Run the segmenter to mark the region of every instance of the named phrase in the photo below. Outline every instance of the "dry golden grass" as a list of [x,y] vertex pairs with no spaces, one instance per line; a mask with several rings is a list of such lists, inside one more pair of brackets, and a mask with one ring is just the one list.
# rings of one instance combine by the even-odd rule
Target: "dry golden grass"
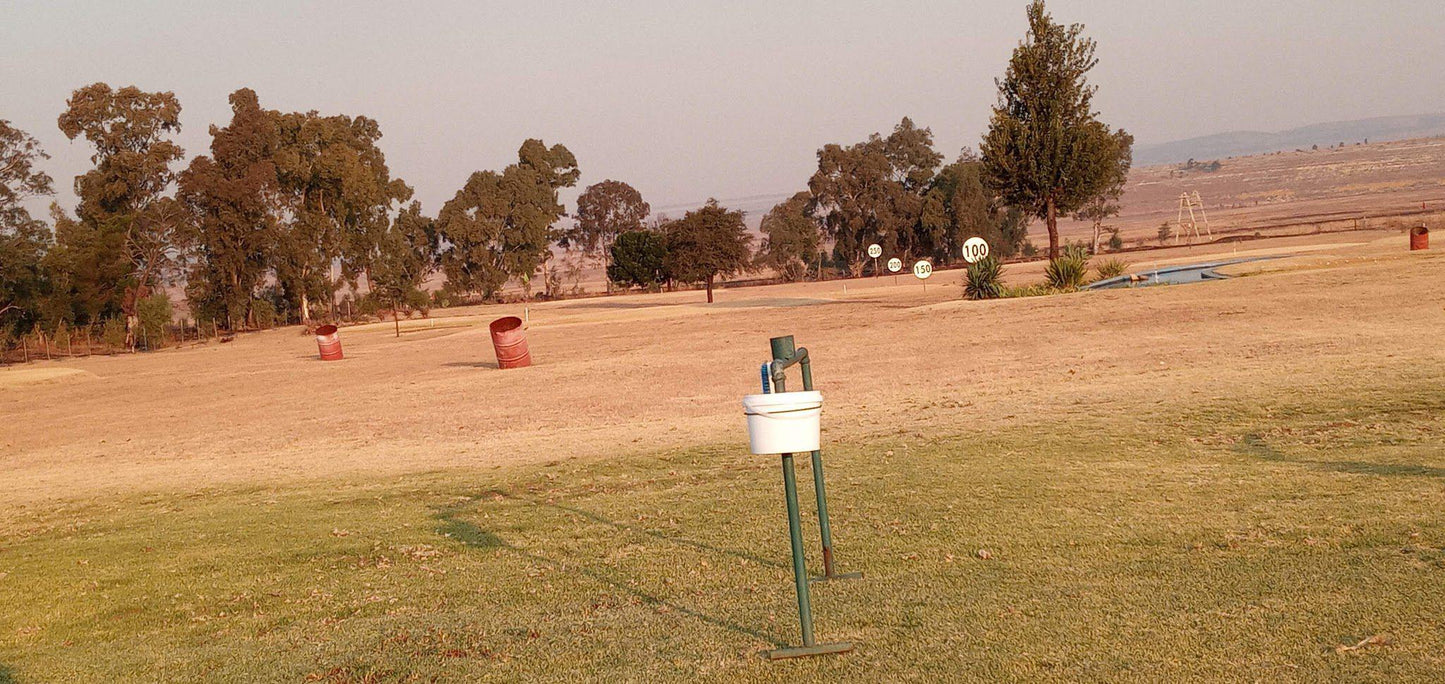
[[[1239,279],[1204,284],[984,302],[961,302],[954,271],[928,285],[886,280],[724,291],[712,307],[692,293],[577,301],[531,307],[534,368],[502,372],[493,368],[484,322],[517,307],[482,307],[411,325],[399,340],[384,325],[344,330],[345,362],[319,363],[313,341],[292,329],[242,337],[227,345],[0,370],[67,378],[0,384],[0,681],[203,680],[418,681],[696,680],[1439,681],[1445,605],[1445,451],[1445,294],[1438,285],[1445,256],[1406,253],[1400,235],[1365,244],[1263,244],[1298,256],[1241,267]],[[773,664],[759,654],[796,640],[776,459],[746,454],[738,396],[753,391],[770,335],[788,333],[811,350],[826,403],[825,435],[833,524],[843,569],[864,571],[864,580],[815,587],[819,638],[855,640],[853,654]],[[806,501],[807,549],[816,568],[816,530]],[[1181,250],[1160,261],[1215,258]],[[1010,273],[1019,282],[1038,276],[1030,266]]]
[[[737,397],[752,390],[771,335],[792,334],[817,355],[819,386],[828,395],[831,439],[859,440],[914,425],[997,424],[1254,390],[1299,372],[1328,372],[1410,356],[1438,362],[1444,325],[1439,253],[1405,254],[1402,235],[1367,244],[1272,242],[1236,254],[1309,252],[1260,266],[1261,276],[1195,286],[992,302],[960,302],[959,271],[940,272],[925,289],[909,277],[727,290],[709,307],[695,291],[531,305],[529,340],[537,366],[512,372],[497,372],[484,323],[497,315],[523,313],[521,305],[452,310],[435,322],[414,321],[399,340],[387,325],[343,329],[344,362],[319,363],[313,339],[292,328],[239,337],[235,342],[132,356],[91,357],[0,373],[75,373],[63,381],[0,388],[0,497],[13,502],[235,483],[275,483],[355,473],[384,474],[598,457],[742,439]],[[1199,249],[1162,252],[1138,268],[1210,257]],[[1008,268],[1005,277],[1015,282],[1037,277],[1038,264]]]

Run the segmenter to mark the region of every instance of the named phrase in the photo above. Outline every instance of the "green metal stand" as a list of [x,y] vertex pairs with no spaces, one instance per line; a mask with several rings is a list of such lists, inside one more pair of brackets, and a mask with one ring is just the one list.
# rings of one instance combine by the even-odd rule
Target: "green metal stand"
[[[833,548],[827,503],[823,464],[820,449],[810,453],[820,527],[824,568],[824,574],[813,581],[823,581],[862,578],[862,572],[835,574]],[[772,380],[776,392],[786,392],[784,370],[795,363],[800,364],[804,392],[814,390],[810,361],[806,348],[800,351],[796,349],[793,336],[774,337],[770,341],[774,369]]]
[[804,555],[793,453],[783,453],[781,459],[783,469],[792,557],[803,645],[799,647],[776,649],[767,653],[768,658],[774,660],[846,652],[853,649],[853,644],[844,641],[826,644],[817,644],[814,639],[809,584]]

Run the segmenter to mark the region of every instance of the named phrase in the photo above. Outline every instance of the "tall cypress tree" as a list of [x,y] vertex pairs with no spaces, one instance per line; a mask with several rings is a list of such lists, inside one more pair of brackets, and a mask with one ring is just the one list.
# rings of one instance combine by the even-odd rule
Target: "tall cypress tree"
[[1059,257],[1058,215],[1073,213],[1117,183],[1128,170],[1129,147],[1133,139],[1122,130],[1115,132],[1097,119],[1091,103],[1097,87],[1088,84],[1087,73],[1097,64],[1094,41],[1083,36],[1082,24],[1060,25],[1047,12],[1043,0],[1036,0],[1027,7],[1029,32],[1013,53],[1003,78],[998,81],[999,95],[981,150],[989,185],[1008,204],[1046,222],[1049,235],[1051,260]]

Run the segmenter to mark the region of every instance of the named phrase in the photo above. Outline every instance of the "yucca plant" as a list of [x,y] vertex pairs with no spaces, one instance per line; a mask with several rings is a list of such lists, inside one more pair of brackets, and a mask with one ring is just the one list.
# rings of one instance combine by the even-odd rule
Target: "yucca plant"
[[996,257],[990,256],[968,266],[964,288],[964,295],[966,299],[977,300],[1000,298],[1003,294],[1003,288],[1001,280],[1003,269],[1002,264]]
[[1089,268],[1089,256],[1086,249],[1081,246],[1069,245],[1059,258],[1050,261],[1045,272],[1047,282],[1050,287],[1063,291],[1076,290],[1084,284]]
[[1112,258],[1100,262],[1095,269],[1100,280],[1116,277],[1124,274],[1130,264],[1119,258]]

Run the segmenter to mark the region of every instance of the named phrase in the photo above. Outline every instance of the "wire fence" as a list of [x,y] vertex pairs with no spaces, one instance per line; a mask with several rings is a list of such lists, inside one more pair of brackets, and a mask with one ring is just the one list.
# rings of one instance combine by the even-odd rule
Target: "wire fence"
[[128,346],[123,325],[97,324],[82,326],[64,326],[48,331],[38,328],[17,337],[12,334],[0,333],[0,364],[28,363],[38,361],[138,352],[145,352],[203,342],[227,335],[227,331],[215,322],[186,320],[159,326],[136,325],[134,333],[134,349]]

